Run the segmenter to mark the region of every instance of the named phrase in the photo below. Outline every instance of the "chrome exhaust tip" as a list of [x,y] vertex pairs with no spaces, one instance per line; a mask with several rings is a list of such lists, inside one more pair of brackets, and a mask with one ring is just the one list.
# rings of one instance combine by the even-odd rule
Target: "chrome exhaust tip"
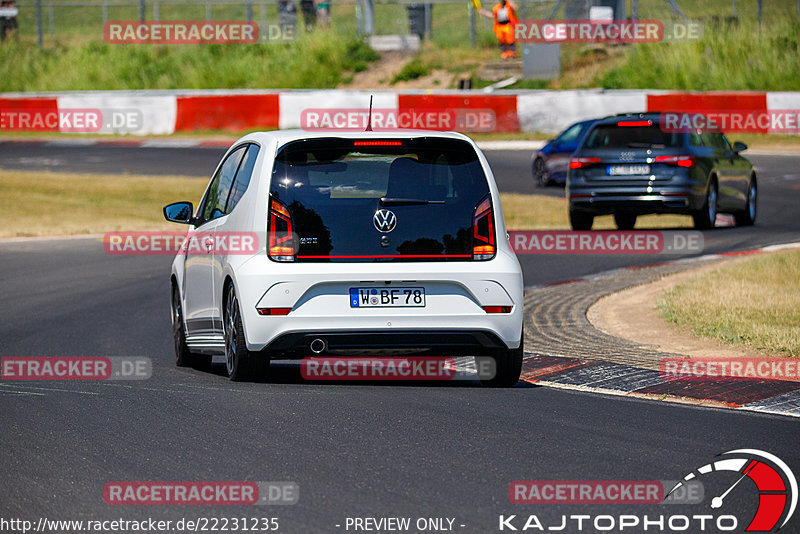
[[327,348],[327,342],[323,339],[318,338],[313,340],[310,344],[310,349],[313,353],[318,354],[324,352]]

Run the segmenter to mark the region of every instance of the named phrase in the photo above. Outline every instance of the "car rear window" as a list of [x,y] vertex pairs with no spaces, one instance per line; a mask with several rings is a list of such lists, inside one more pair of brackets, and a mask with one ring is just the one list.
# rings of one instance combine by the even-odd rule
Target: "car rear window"
[[599,149],[662,148],[672,148],[682,146],[681,133],[674,132],[670,133],[662,131],[656,122],[649,126],[620,126],[616,124],[598,124],[588,135],[584,144],[584,148],[593,149]]
[[468,142],[438,138],[420,138],[396,140],[325,138],[292,142],[281,148],[276,156],[270,188],[271,197],[284,205],[290,214],[297,241],[296,261],[463,261],[472,259],[472,228],[475,209],[489,194],[489,186],[475,151]]

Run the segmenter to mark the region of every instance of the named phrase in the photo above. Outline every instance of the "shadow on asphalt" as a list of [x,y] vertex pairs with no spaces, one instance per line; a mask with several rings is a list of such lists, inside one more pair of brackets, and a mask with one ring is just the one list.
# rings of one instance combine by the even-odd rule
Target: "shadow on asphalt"
[[[302,377],[299,361],[295,362],[282,360],[272,362],[268,379],[258,381],[259,383],[280,384],[296,384],[346,386],[421,387],[446,387],[485,388],[478,379],[434,380],[307,380]],[[225,365],[220,363],[211,363],[210,358],[199,357],[191,368],[198,371],[219,377],[222,380],[228,381]],[[543,387],[520,379],[514,388],[536,388]]]

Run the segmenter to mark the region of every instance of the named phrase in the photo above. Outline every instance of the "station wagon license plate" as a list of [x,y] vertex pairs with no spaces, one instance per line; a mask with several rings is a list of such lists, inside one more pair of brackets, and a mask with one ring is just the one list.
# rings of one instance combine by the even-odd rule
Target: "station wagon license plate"
[[350,308],[356,308],[408,307],[425,307],[425,289],[422,287],[370,287],[366,288],[350,288]]
[[607,167],[607,174],[613,176],[640,175],[646,175],[650,174],[650,165],[611,165]]

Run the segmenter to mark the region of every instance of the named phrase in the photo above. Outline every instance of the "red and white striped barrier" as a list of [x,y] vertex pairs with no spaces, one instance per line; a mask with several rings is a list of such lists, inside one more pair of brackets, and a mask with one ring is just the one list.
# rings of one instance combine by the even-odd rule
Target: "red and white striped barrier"
[[[479,91],[408,92],[353,90],[295,90],[257,91],[243,90],[169,91],[110,91],[50,93],[46,94],[18,93],[0,94],[0,131],[79,131],[68,120],[19,123],[20,113],[65,115],[71,110],[99,110],[103,120],[90,133],[127,133],[135,135],[167,135],[172,133],[215,130],[238,133],[246,130],[300,128],[303,110],[367,109],[372,95],[374,108],[393,111],[398,114],[413,110],[480,110],[492,112],[495,121],[493,131],[557,133],[573,122],[617,113],[651,111],[733,111],[762,112],[800,110],[800,92],[702,92],[694,93],[654,90],[555,90],[505,91],[489,94]],[[758,131],[770,132],[769,127]]]

